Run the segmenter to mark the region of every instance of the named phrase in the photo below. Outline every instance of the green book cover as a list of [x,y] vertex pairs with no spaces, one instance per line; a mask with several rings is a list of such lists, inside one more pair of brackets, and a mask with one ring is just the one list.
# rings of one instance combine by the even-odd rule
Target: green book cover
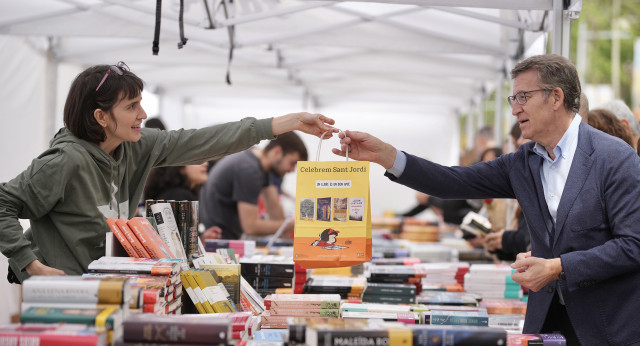
[[104,325],[107,330],[113,330],[114,324],[118,323],[119,310],[111,308],[84,309],[76,308],[58,308],[32,307],[21,313],[20,320],[21,323],[57,323],[62,322],[74,324],[84,324],[92,326],[96,326],[96,318],[103,312],[107,317],[104,321]]

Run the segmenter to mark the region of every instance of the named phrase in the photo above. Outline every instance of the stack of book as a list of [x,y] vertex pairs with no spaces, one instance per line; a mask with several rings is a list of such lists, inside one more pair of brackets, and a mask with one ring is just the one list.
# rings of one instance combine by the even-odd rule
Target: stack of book
[[206,270],[187,270],[181,272],[180,276],[184,289],[195,306],[198,312],[202,314],[207,313],[215,313],[236,312],[237,310],[225,286],[213,276],[216,274]]
[[369,282],[366,286],[365,290],[362,296],[362,301],[372,303],[404,304],[415,304],[416,298],[416,286],[412,284],[381,283],[373,282]]
[[512,279],[512,273],[516,270],[511,268],[508,264],[472,264],[470,270],[465,276],[464,286],[466,291],[472,293],[479,294],[485,299],[508,298],[513,298],[518,299],[523,297],[523,292],[521,286]]
[[381,258],[373,259],[370,263],[377,265],[403,265],[408,266],[421,263],[421,261],[419,258],[411,257],[403,257],[397,256],[399,257],[385,258]]
[[423,285],[432,284],[448,284],[457,283],[456,276],[458,272],[458,263],[453,263],[451,262],[447,263],[441,262],[436,263],[423,263],[414,265],[421,267],[425,271],[426,275],[421,281]]
[[[142,312],[146,312],[160,314],[180,314],[182,305],[182,291],[180,277],[180,273],[182,269],[180,259],[158,259],[123,257],[103,257],[90,263],[88,267],[88,271],[90,275],[83,275],[86,277],[102,277],[103,274],[111,274],[116,276],[104,275],[107,277],[129,277],[130,285],[140,285],[144,287],[148,286],[157,288],[164,284],[166,288],[163,293],[161,289],[155,291],[151,290],[147,292],[146,304],[144,298],[144,289],[142,299],[138,296],[139,308]],[[147,277],[138,279],[136,275]],[[149,276],[157,279],[148,279]],[[137,292],[141,292],[138,288]]]
[[292,293],[296,294],[300,294],[304,292],[304,284],[306,283],[308,276],[308,270],[302,267],[298,264],[294,264],[294,288]]
[[458,262],[458,250],[445,245],[433,243],[417,243],[409,242],[407,246],[409,250],[410,257],[415,257],[420,259],[423,263],[434,262]]
[[263,296],[270,294],[276,293],[276,289],[281,288],[293,289],[295,280],[295,266],[292,257],[277,256],[269,255],[255,255],[251,257],[245,257],[240,259],[241,271],[242,277]]
[[315,294],[337,294],[344,299],[355,298],[360,300],[366,284],[366,279],[362,277],[352,277],[330,276],[315,276],[307,280],[304,286],[304,293]]
[[245,279],[241,277],[241,294],[240,303],[242,311],[249,312],[256,316],[260,314],[267,309],[264,304],[264,299]]
[[215,252],[219,249],[233,249],[234,251],[240,258],[245,257],[253,257],[256,253],[256,240],[240,240],[218,239],[206,239],[204,244],[206,252]]
[[566,341],[565,337],[561,334],[557,334],[511,334],[507,335],[507,346],[521,346],[548,345],[561,346],[566,345]]
[[51,324],[33,323],[27,323],[21,324],[16,323],[12,324],[4,324],[0,325],[0,343],[4,345],[63,345],[86,346],[102,346],[111,344],[107,339],[107,333],[103,330],[82,324],[62,323]]
[[402,226],[401,227],[401,231],[398,235],[399,238],[411,241],[418,242],[438,242],[440,235],[439,227],[437,224],[422,220],[410,218],[405,218]]
[[398,217],[388,216],[376,216],[372,218],[372,228],[378,230],[385,230],[392,231],[399,228],[402,224],[402,218]]
[[181,314],[180,306],[182,305],[181,296],[183,291],[181,283],[172,284],[170,278],[162,276],[141,275],[129,274],[97,273],[84,273],[82,277],[128,277],[131,288],[131,293],[132,297],[130,303],[131,313],[162,313]]
[[426,277],[426,273],[422,267],[418,265],[405,266],[403,265],[371,265],[369,268],[369,275],[368,282],[390,283],[419,284],[421,285],[421,280]]
[[520,314],[525,315],[527,307],[527,302],[525,302],[513,299],[485,300],[483,299],[478,305],[485,307],[489,314]]
[[[409,256],[409,249],[380,246],[376,246],[372,251],[372,259],[378,260],[379,259],[385,259],[406,258]],[[404,264],[402,263],[391,263],[394,264]]]
[[283,329],[288,328],[287,317],[338,317],[340,312],[340,305],[341,299],[338,294],[273,294],[266,297],[264,301],[267,310],[261,314],[261,328],[274,328]]
[[[33,276],[23,281],[23,297],[22,304],[23,318],[21,322],[39,322],[51,323],[64,322],[83,317],[73,313],[73,309],[81,310],[87,314],[85,319],[75,322],[95,326],[108,332],[109,342],[119,335],[122,320],[128,315],[131,296],[131,289],[127,278],[84,278],[80,276]],[[106,319],[111,319],[108,324]]]
[[186,315],[178,316],[138,315],[131,315],[123,322],[123,337],[115,342],[116,346],[130,345],[144,343],[150,344],[152,343],[177,345],[186,344],[227,345],[232,341],[232,320],[228,318],[217,318],[212,316],[211,318],[201,318],[197,316]]

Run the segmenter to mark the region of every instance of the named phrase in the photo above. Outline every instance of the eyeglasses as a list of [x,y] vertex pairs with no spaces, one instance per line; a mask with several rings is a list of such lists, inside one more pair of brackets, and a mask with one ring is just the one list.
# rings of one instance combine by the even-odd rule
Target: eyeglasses
[[107,78],[110,72],[112,71],[120,76],[124,74],[124,71],[130,71],[129,67],[123,61],[119,61],[116,65],[111,65],[101,80],[99,84],[95,90],[96,93],[103,84]]
[[522,105],[526,104],[528,96],[527,94],[539,91],[546,91],[549,89],[536,89],[538,90],[523,91],[519,92],[514,95],[510,96],[507,97],[507,100],[510,106],[513,107],[513,102],[515,99],[518,103],[518,104]]

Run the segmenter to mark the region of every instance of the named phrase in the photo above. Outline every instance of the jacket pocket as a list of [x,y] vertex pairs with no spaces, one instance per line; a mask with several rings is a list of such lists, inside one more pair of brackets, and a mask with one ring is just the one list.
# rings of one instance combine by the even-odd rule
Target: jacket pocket
[[603,228],[605,221],[601,199],[597,189],[593,188],[587,188],[579,193],[570,210],[567,221],[571,224],[570,229],[575,232],[582,232],[594,230],[599,228]]

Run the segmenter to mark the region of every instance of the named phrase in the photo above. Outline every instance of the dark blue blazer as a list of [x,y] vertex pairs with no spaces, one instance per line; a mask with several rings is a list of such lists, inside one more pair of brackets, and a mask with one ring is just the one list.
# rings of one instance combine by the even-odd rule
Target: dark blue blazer
[[538,292],[530,291],[524,330],[525,334],[540,332],[555,291],[561,289],[572,324],[582,345],[626,345],[640,343],[640,208],[640,158],[629,145],[586,124],[580,123],[577,148],[557,212],[557,220],[554,226],[545,200],[541,178],[542,158],[533,152],[533,142],[523,145],[517,152],[501,156],[493,161],[466,167],[445,167],[408,154],[406,168],[399,178],[386,174],[389,178],[409,187],[438,197],[460,199],[517,198],[525,215],[531,236],[532,256],[549,259],[560,257],[567,279],[553,281]]

